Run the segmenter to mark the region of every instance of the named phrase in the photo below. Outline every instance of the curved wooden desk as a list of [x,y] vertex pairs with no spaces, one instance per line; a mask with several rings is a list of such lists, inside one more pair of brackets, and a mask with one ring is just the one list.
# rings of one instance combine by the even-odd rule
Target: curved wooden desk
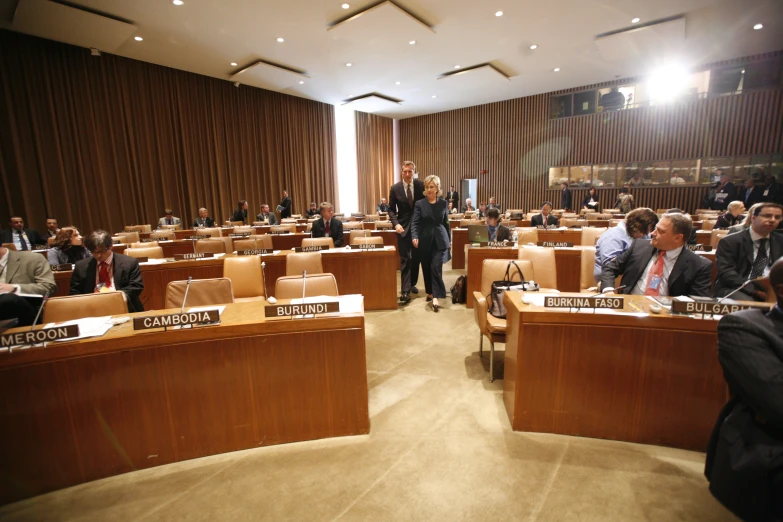
[[133,331],[132,321],[112,328],[104,337],[59,343],[0,355],[0,504],[113,475],[214,454],[290,442],[369,433],[369,425],[363,313],[345,314],[303,319],[264,319],[262,303],[227,304],[220,325],[190,329]]

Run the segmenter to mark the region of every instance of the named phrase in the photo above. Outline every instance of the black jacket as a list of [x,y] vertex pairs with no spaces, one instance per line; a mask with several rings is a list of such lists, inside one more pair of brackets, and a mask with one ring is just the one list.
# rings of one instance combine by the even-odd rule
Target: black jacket
[[[330,221],[330,236],[333,240],[335,247],[339,247],[343,245],[343,227],[342,223],[339,219],[332,217]],[[325,237],[325,223],[323,217],[313,222],[311,233],[313,238]]]
[[743,222],[745,217],[741,215],[736,217],[734,217],[731,213],[727,212],[718,217],[714,226],[715,229],[726,229]]
[[[660,252],[646,239],[636,239],[631,244],[629,248],[617,257],[604,265],[601,275],[602,288],[614,287],[616,277],[622,275],[622,285],[626,285],[619,293],[630,294],[644,273],[649,261]],[[683,248],[669,275],[668,282],[668,296],[709,296],[712,268],[712,263],[687,249]]]
[[[531,219],[531,226],[535,227],[544,225],[543,214],[536,214]],[[559,226],[559,219],[553,215],[549,213],[546,224],[548,226]]]
[[[130,313],[145,311],[139,297],[144,288],[140,267],[137,259],[121,254],[113,253],[113,278],[116,289],[124,292],[127,296],[128,309]],[[85,294],[92,294],[95,290],[97,260],[93,257],[76,262],[71,280],[70,295]]]
[[[37,231],[30,229],[23,229],[23,231],[26,235],[31,245],[47,245],[47,240],[39,235]],[[13,243],[13,237],[12,235],[15,229],[5,229],[0,232],[0,236],[2,239],[0,243]],[[29,244],[28,248],[32,248]]]
[[231,221],[232,221],[236,222],[241,221],[245,224],[247,224],[247,210],[241,209],[236,209],[233,214]]
[[496,231],[496,237],[495,241],[511,241],[511,236],[510,229],[504,226],[499,224]]
[[568,188],[566,188],[561,191],[561,209],[572,209],[572,191]]
[[460,206],[461,206],[459,198],[459,193],[458,191],[454,191],[452,192],[448,192],[445,199],[447,203],[452,202],[454,208],[459,210]]
[[[211,228],[215,226],[213,218],[209,217],[205,218],[205,223],[203,226],[207,228]],[[198,227],[202,226],[202,222],[201,224],[202,219],[200,217],[196,217],[198,218],[195,218],[193,223],[193,227]]]
[[713,210],[725,210],[729,203],[737,199],[737,187],[732,182],[728,182],[724,187],[719,189],[717,183],[714,189],[715,191],[715,197],[710,202],[710,208]]
[[[714,297],[722,297],[741,286],[749,277],[754,259],[754,247],[749,228],[742,231],[727,235],[720,240],[716,253],[716,260],[717,276],[714,284],[713,293]],[[773,231],[770,235],[769,250],[770,254],[770,262],[773,263],[783,255],[783,232]]]
[[448,218],[448,201],[439,198],[432,205],[426,198],[416,202],[413,216],[410,228],[411,238],[419,240],[418,248],[420,252],[427,253],[435,250],[440,251],[448,249],[450,245],[450,230]]
[[[404,182],[395,183],[390,189],[389,200],[389,219],[395,227],[399,224],[404,228],[403,237],[407,236],[409,232],[414,210],[413,206],[409,205],[405,191]],[[412,180],[413,201],[415,206],[417,201],[425,198],[424,193],[424,185],[421,180],[416,179]]]
[[280,218],[282,219],[289,218],[292,213],[292,203],[290,197],[284,197],[281,202],[279,206],[283,208],[280,211]]

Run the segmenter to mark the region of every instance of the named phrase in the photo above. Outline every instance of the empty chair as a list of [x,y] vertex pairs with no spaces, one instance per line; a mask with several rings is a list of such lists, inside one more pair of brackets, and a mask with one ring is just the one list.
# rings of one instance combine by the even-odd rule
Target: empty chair
[[538,229],[522,228],[517,228],[518,242],[520,245],[530,243],[536,243],[539,241],[538,236]]
[[320,252],[307,252],[305,253],[291,253],[286,256],[286,275],[290,276],[295,275],[301,275],[305,271],[309,274],[319,274],[323,273],[323,267]]
[[120,315],[129,313],[122,292],[105,292],[99,293],[48,298],[43,314],[42,323],[60,322],[91,317],[100,317],[110,315]]
[[346,230],[362,230],[363,228],[363,223],[360,221],[354,221],[356,222],[351,222],[343,223],[343,229]]
[[150,259],[161,259],[165,258],[162,247],[158,246],[148,246],[150,247],[136,248],[129,248],[125,250],[125,254],[131,257],[138,258],[146,257]]
[[478,223],[474,220],[470,219],[461,219],[460,222],[459,226],[462,227],[466,227],[472,224],[476,224]]
[[608,230],[608,228],[588,227],[583,227],[581,234],[581,245],[586,246],[595,246],[598,238],[602,234]]
[[369,237],[365,237],[359,236],[361,237],[356,237],[352,239],[352,244],[379,244],[383,246],[384,242],[382,237],[375,237],[371,236]]
[[[218,305],[229,304],[234,302],[231,280],[227,278],[217,278],[213,279],[195,279],[191,282],[187,297],[186,307]],[[166,293],[165,308],[181,308],[182,306],[187,284],[186,280],[168,282]]]
[[536,275],[535,281],[539,284],[541,288],[553,289],[557,289],[557,272],[556,267],[555,252],[553,248],[538,247],[530,246],[524,246],[519,249],[518,259],[531,261]]
[[203,239],[195,241],[195,249],[196,253],[226,253],[227,251],[225,242],[219,240],[213,239]]
[[122,238],[123,243],[131,243],[140,241],[139,232],[123,232],[116,235]]
[[281,220],[281,224],[296,224],[296,219],[294,218],[285,218]]
[[174,224],[172,225],[162,225],[161,228],[165,230],[181,230],[182,228],[181,224]]
[[264,284],[261,266],[261,258],[258,256],[233,256],[224,258],[223,273],[224,277],[231,280],[234,302],[238,302],[261,301],[265,300]]
[[147,233],[151,232],[151,227],[150,223],[145,225],[128,225],[124,227],[124,232],[134,232]]
[[304,238],[302,241],[302,247],[311,246],[327,246],[331,249],[335,248],[333,238],[329,237],[321,237],[317,238]]
[[394,225],[389,221],[380,221],[376,222],[376,229],[379,230],[385,230],[394,229]]
[[208,235],[212,237],[221,237],[221,229],[216,227],[212,227],[210,228],[203,228],[195,229],[193,235]]
[[296,224],[294,223],[289,225],[276,225],[271,227],[270,232],[275,233],[280,233],[284,232],[291,233],[296,233]]
[[127,246],[130,248],[143,248],[154,247],[159,246],[159,245],[158,241],[150,241],[146,242],[142,242],[132,243]]
[[243,226],[246,224],[242,221],[231,221],[229,220],[225,222],[225,224],[226,226],[231,227]]
[[[468,297],[473,299],[474,309],[474,318],[479,328],[480,338],[479,355],[483,358],[483,341],[485,336],[490,340],[490,372],[489,379],[491,383],[494,379],[494,346],[495,342],[505,343],[506,337],[506,320],[494,317],[488,313],[489,304],[487,298],[491,291],[493,282],[503,280],[507,269],[512,260],[498,259],[484,259],[482,266],[481,290]],[[531,261],[522,260],[515,262],[526,280],[537,280]],[[521,281],[519,273],[512,264],[508,274],[510,281]]]
[[575,219],[568,218],[570,219],[562,219],[560,222],[561,226],[569,228],[574,227],[585,227],[589,223],[585,220]]
[[339,296],[336,280],[333,275],[329,273],[325,274],[317,274],[310,276],[308,271],[305,284],[302,276],[287,276],[278,278],[275,287],[275,296],[278,300],[283,299],[297,299],[302,298],[304,285],[305,297],[322,296]]
[[255,233],[255,229],[251,226],[237,226],[239,227],[235,227],[232,233],[235,234],[244,234],[248,233],[253,234]]
[[[360,229],[355,230],[350,230],[348,240],[348,244],[354,244],[353,242],[354,238],[359,237],[371,237],[371,231]],[[344,235],[345,237],[345,230]]]
[[235,239],[233,242],[233,249],[236,251],[244,250],[267,249],[273,249],[272,235],[266,234],[252,236],[247,239]]
[[157,230],[159,231],[152,232],[149,237],[153,239],[160,240],[175,240],[175,232],[172,230]]
[[720,240],[728,234],[728,229],[713,229],[711,232],[711,237],[710,244],[714,250],[716,249]]
[[709,230],[709,231],[713,230],[716,223],[716,220],[708,220],[706,219],[702,221],[702,226],[701,230]]
[[596,248],[593,246],[588,247],[583,247],[581,253],[580,287],[580,292],[593,292],[597,290],[594,275],[594,269]]

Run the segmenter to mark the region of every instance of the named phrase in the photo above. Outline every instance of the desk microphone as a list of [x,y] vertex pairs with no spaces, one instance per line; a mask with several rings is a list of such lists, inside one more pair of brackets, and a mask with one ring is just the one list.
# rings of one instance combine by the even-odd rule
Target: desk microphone
[[304,301],[306,293],[305,287],[306,289],[306,270],[303,270],[303,291],[302,298]]
[[184,313],[184,310],[186,302],[188,296],[189,288],[191,284],[192,280],[192,276],[189,276],[187,282],[186,289],[183,300],[181,308],[181,313]]
[[725,296],[718,299],[717,302],[721,302],[721,301],[730,297],[740,291],[746,287],[750,284],[760,282],[767,278],[763,277],[756,277],[758,278],[748,280],[742,285]]
[[38,320],[41,316],[49,297],[49,293],[47,290],[47,293],[43,296],[43,300],[41,306],[40,306],[38,311],[31,326],[30,331],[33,331],[36,324]]
[[267,297],[267,301],[272,304],[276,304],[276,298],[272,296],[268,296],[266,285],[265,267],[266,263],[262,261],[261,265],[262,271],[262,276],[264,292]]

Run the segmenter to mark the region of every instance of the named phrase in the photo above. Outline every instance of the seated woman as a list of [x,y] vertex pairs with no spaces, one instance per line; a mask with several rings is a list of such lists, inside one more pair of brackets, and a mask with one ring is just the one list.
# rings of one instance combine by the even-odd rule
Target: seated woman
[[83,239],[78,229],[72,226],[60,228],[57,234],[52,248],[47,253],[49,264],[53,265],[64,264],[68,263],[73,264],[82,259],[90,257],[90,253],[83,245]]
[[590,212],[601,212],[600,207],[599,199],[597,194],[597,190],[592,186],[588,191],[588,195],[584,198],[582,208],[587,210]]
[[743,219],[742,215],[745,211],[744,203],[741,201],[733,201],[728,204],[727,211],[718,217],[713,229],[726,229],[732,227],[741,223]]

